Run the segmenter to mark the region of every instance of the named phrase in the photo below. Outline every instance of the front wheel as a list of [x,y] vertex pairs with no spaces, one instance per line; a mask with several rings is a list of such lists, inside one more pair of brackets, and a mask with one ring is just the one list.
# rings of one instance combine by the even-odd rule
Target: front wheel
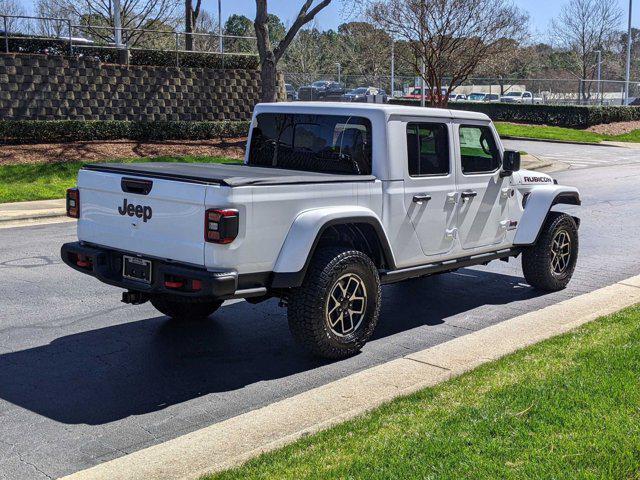
[[163,314],[175,320],[181,321],[196,320],[207,318],[211,315],[222,305],[223,301],[201,299],[185,298],[168,295],[155,295],[150,300],[151,304],[159,311]]
[[289,326],[295,340],[316,356],[332,359],[342,359],[358,353],[371,336],[377,324],[381,300],[380,280],[376,267],[369,257],[360,251],[333,247],[321,249],[314,257],[301,287],[294,290],[289,298],[288,313]]
[[578,253],[578,228],[574,219],[569,215],[557,212],[551,212],[545,221],[536,244],[523,252],[522,263],[525,279],[533,287],[547,291],[557,291],[565,288],[569,282],[575,269]]

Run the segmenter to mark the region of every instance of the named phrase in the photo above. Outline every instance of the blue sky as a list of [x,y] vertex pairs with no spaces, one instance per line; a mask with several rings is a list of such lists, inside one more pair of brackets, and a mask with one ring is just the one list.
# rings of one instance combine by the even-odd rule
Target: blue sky
[[[545,38],[550,20],[559,12],[561,6],[568,0],[515,0],[514,3],[529,13],[532,21],[533,31],[541,36],[541,40]],[[340,0],[333,0],[332,4],[318,15],[317,19],[321,28],[335,28],[344,21]],[[253,18],[255,11],[255,0],[222,0],[223,20],[232,14],[237,13]],[[278,15],[287,23],[292,21],[297,12],[296,7],[302,3],[298,0],[269,0],[269,11]],[[624,19],[620,26],[621,30],[626,29],[626,14],[629,3],[625,0],[610,0],[619,4],[624,13]],[[203,0],[203,7],[213,13],[217,13],[217,0]],[[636,28],[640,23],[640,5],[636,4],[631,22]],[[33,6],[34,0],[24,0],[27,5]]]

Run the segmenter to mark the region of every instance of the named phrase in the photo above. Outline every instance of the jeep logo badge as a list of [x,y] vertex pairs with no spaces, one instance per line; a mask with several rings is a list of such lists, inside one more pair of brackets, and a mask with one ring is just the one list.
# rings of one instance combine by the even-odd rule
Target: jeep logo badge
[[152,218],[152,209],[150,206],[136,205],[129,203],[127,199],[125,198],[121,207],[118,207],[118,213],[123,216],[126,215],[133,217],[134,215],[138,218],[142,218],[144,223],[145,223]]

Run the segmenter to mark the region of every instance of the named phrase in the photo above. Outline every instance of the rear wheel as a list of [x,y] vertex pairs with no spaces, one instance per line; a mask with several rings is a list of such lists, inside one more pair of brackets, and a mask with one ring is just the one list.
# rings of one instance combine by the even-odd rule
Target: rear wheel
[[569,282],[574,272],[578,254],[578,230],[575,220],[569,215],[557,212],[551,212],[545,221],[536,244],[523,252],[522,265],[525,278],[530,285],[536,288],[547,291],[557,291],[565,288]]
[[290,329],[296,341],[316,356],[332,359],[341,359],[355,354],[361,349],[372,335],[378,320],[381,297],[380,281],[376,267],[368,256],[359,251],[342,248],[331,247],[322,249],[314,256],[302,286],[293,291],[288,304],[288,318]]
[[205,319],[211,315],[222,305],[223,301],[202,299],[186,298],[168,295],[157,295],[150,299],[151,304],[159,311],[165,315],[175,320],[182,321]]

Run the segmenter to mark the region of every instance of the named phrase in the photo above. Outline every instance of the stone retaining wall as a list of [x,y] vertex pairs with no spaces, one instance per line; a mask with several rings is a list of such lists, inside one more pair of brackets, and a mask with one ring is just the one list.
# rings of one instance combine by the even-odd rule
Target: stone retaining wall
[[219,70],[200,68],[129,66],[104,64],[88,59],[69,59],[61,57],[40,55],[0,54],[0,118],[20,120],[132,120],[155,121],[175,120],[192,121],[223,120],[248,120],[260,95],[260,74],[254,70]]

